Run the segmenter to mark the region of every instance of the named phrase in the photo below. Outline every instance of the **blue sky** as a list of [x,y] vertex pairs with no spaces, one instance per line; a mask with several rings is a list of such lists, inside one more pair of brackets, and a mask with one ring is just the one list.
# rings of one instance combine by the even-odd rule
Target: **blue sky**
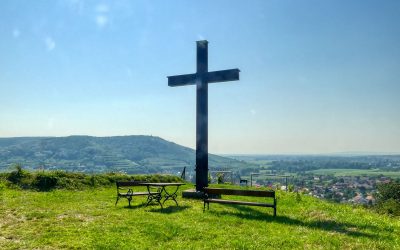
[[215,153],[252,153],[257,154],[294,153],[373,152],[400,152],[400,1],[321,1],[317,0],[291,1],[280,0],[244,1],[100,1],[65,0],[52,1],[2,0],[0,6],[0,137],[90,135],[101,136],[145,134],[158,136],[192,148],[195,144],[195,86],[168,88],[166,76],[195,72],[195,40],[209,40],[209,71],[236,68],[241,70],[240,81],[210,84],[209,89],[209,151]]

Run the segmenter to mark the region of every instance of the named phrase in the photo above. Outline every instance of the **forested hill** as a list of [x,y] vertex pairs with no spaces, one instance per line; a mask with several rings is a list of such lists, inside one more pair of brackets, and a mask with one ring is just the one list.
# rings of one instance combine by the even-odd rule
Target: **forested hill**
[[[167,170],[180,171],[185,166],[190,168],[194,168],[195,162],[195,152],[193,149],[181,146],[158,137],[137,135],[139,136],[132,136],[94,137],[88,136],[48,137],[30,137],[8,138],[0,138],[0,170],[9,169],[12,164],[18,163],[27,168],[62,169],[72,171],[97,172],[124,171],[128,173],[147,173],[162,172]],[[210,168],[235,168],[247,166],[248,164],[232,159],[214,155],[209,155],[209,162]]]

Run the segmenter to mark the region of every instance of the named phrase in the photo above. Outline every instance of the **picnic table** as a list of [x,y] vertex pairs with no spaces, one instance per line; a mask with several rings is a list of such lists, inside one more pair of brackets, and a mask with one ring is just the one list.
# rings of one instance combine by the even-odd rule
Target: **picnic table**
[[[163,204],[168,200],[173,200],[176,204],[178,207],[178,203],[176,199],[177,197],[177,190],[178,192],[180,186],[185,185],[185,183],[155,183],[141,182],[143,183],[138,183],[138,186],[147,186],[148,196],[146,207],[147,206],[154,200],[155,201],[163,208]],[[174,187],[173,192],[170,191],[172,190],[167,190],[167,187]],[[156,192],[152,191],[153,188],[157,188]]]

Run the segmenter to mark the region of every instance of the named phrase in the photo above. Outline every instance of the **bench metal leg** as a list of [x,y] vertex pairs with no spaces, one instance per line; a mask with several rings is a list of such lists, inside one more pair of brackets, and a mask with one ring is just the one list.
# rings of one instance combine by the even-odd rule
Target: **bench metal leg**
[[167,200],[171,199],[172,200],[176,203],[176,206],[179,206],[177,200],[176,201],[177,195],[178,194],[176,194],[179,188],[179,186],[177,186],[175,190],[173,191],[175,192],[169,193],[165,187],[162,188],[160,192],[160,193],[164,192],[165,193],[165,197],[163,203],[164,204]]
[[162,198],[162,194],[163,188],[159,188],[155,194],[151,192],[150,186],[149,185],[147,186],[148,196],[146,206],[147,207],[154,199],[161,207],[162,210],[163,208],[163,203],[161,202]]
[[148,197],[146,205],[146,208],[154,199],[161,207],[161,209],[163,209],[163,205],[161,201],[162,197],[160,193],[156,194],[149,194]]
[[162,202],[163,204],[169,199],[173,200],[176,204],[177,207],[178,205],[178,203],[176,199],[177,197],[177,195],[175,194],[169,195],[171,194],[166,194],[165,197],[164,201]]
[[119,196],[117,196],[117,199],[115,205],[116,206],[119,200]]
[[203,213],[205,211],[206,205],[207,203],[207,207],[209,211],[209,202],[206,202],[205,200],[203,207]]

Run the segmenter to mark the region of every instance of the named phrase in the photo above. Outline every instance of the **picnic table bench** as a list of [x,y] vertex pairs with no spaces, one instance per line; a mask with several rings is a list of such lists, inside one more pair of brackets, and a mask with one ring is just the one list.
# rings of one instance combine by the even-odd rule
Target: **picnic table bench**
[[121,197],[123,198],[127,198],[128,202],[129,202],[129,206],[131,206],[131,202],[134,196],[148,196],[148,200],[151,194],[152,195],[157,195],[161,192],[157,191],[153,192],[149,190],[144,192],[134,192],[132,187],[143,186],[143,182],[133,181],[118,181],[116,182],[117,190],[117,199],[115,204],[116,206],[118,202]]
[[[274,216],[276,216],[276,202],[275,191],[263,190],[244,190],[236,189],[218,188],[214,188],[204,187],[204,203],[203,212],[205,209],[206,203],[209,210],[209,203],[233,204],[240,205],[256,206],[265,207],[270,207],[274,209]],[[262,197],[273,198],[273,203],[259,202],[255,202],[235,200],[224,199],[218,198],[222,195],[248,196],[258,197]]]
[[[115,205],[116,205],[121,197],[127,198],[130,206],[133,196],[147,196],[146,208],[152,201],[156,201],[163,209],[163,204],[168,200],[173,200],[178,207],[177,196],[177,192],[180,186],[184,185],[186,184],[178,182],[168,183],[152,183],[148,182],[128,181],[116,181],[117,189],[117,199]],[[138,186],[146,187],[148,191],[142,192],[134,192],[132,188]],[[168,190],[167,191],[167,187],[175,188],[174,191]],[[121,192],[121,190],[126,191],[127,192]]]

